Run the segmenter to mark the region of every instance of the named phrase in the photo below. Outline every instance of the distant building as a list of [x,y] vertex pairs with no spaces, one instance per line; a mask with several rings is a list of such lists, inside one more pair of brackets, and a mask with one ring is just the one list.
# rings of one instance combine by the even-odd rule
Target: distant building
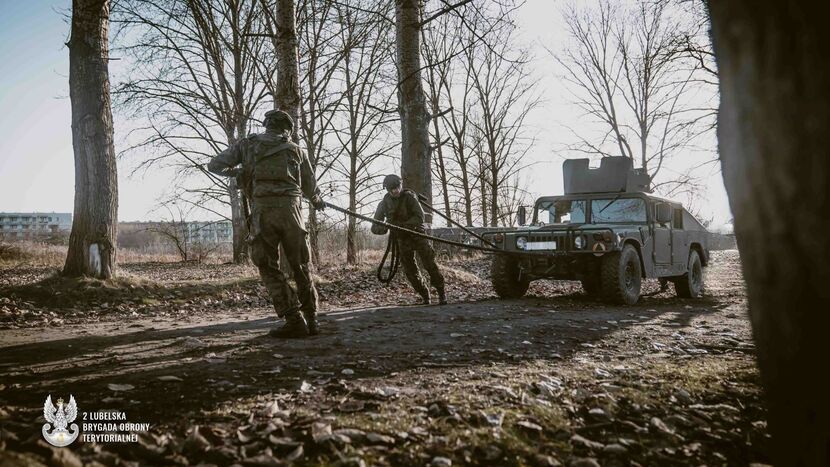
[[228,243],[232,242],[232,223],[229,221],[220,221],[216,222],[186,222],[183,229],[186,230],[187,240],[191,243],[213,244],[222,243]]
[[119,246],[133,247],[140,246],[139,244],[148,243],[149,239],[132,238],[144,233],[163,234],[162,237],[174,236],[184,242],[191,244],[212,244],[231,243],[233,231],[231,221],[216,221],[212,222],[119,222]]
[[38,212],[22,213],[0,212],[0,239],[7,240],[15,240],[44,238],[64,232],[70,232],[72,224],[72,213],[44,213]]

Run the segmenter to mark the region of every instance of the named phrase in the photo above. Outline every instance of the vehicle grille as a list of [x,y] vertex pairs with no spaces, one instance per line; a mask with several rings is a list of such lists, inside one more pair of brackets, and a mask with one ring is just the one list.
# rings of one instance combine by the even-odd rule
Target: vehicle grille
[[[529,246],[532,244],[536,244],[540,245],[545,244],[549,245],[554,241],[556,245],[555,250],[558,251],[568,250],[567,235],[563,233],[561,234],[532,234],[528,237],[529,249],[536,249]],[[552,248],[543,248],[546,249],[554,249]]]

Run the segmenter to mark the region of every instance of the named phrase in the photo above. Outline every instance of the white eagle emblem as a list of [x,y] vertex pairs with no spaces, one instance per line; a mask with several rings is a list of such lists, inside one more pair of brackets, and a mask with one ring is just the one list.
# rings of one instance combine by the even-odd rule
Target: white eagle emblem
[[[51,395],[49,395],[46,400],[44,406],[44,417],[47,422],[42,426],[42,433],[46,441],[56,447],[63,447],[68,445],[75,441],[79,433],[78,424],[71,423],[71,432],[67,430],[67,425],[75,420],[77,416],[77,407],[74,396],[70,395],[69,403],[65,405],[63,399],[59,398],[57,401],[57,408],[52,404]],[[50,434],[50,424],[54,424],[54,428]]]

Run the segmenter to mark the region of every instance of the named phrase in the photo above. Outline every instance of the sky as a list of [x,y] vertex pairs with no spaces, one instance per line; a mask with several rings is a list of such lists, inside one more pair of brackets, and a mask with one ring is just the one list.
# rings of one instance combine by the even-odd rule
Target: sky
[[[34,1],[0,0],[0,212],[73,212],[74,168],[71,131],[71,110],[68,95],[68,50],[64,43],[68,40],[69,25],[67,19],[71,1],[38,0]],[[551,0],[528,0],[518,13],[517,19],[522,40],[531,46],[535,56],[532,67],[539,79],[544,103],[527,121],[537,142],[527,157],[533,168],[525,174],[529,190],[535,196],[562,193],[561,161],[566,154],[561,151],[569,136],[565,126],[573,126],[575,112],[560,78],[561,72],[544,47],[555,48],[566,40],[558,3]],[[157,202],[167,188],[169,177],[163,173],[131,176],[130,160],[119,160],[119,221],[158,219]],[[704,173],[705,187],[699,207],[701,217],[713,220],[713,225],[718,226],[728,223],[732,217],[718,167]],[[115,114],[115,140],[119,142],[119,126],[124,129],[129,122],[121,122]],[[115,78],[121,71],[118,62],[112,62],[110,72]]]

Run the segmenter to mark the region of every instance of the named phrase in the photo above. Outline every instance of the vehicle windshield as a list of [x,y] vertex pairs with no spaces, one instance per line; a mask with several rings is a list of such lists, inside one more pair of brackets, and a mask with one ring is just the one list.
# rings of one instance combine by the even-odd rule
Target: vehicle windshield
[[586,200],[555,200],[541,201],[537,203],[536,210],[534,218],[536,223],[544,225],[545,224],[563,223],[565,224],[572,223],[586,223]]
[[647,223],[646,205],[643,199],[639,198],[612,198],[610,199],[596,199],[591,201],[592,223]]

